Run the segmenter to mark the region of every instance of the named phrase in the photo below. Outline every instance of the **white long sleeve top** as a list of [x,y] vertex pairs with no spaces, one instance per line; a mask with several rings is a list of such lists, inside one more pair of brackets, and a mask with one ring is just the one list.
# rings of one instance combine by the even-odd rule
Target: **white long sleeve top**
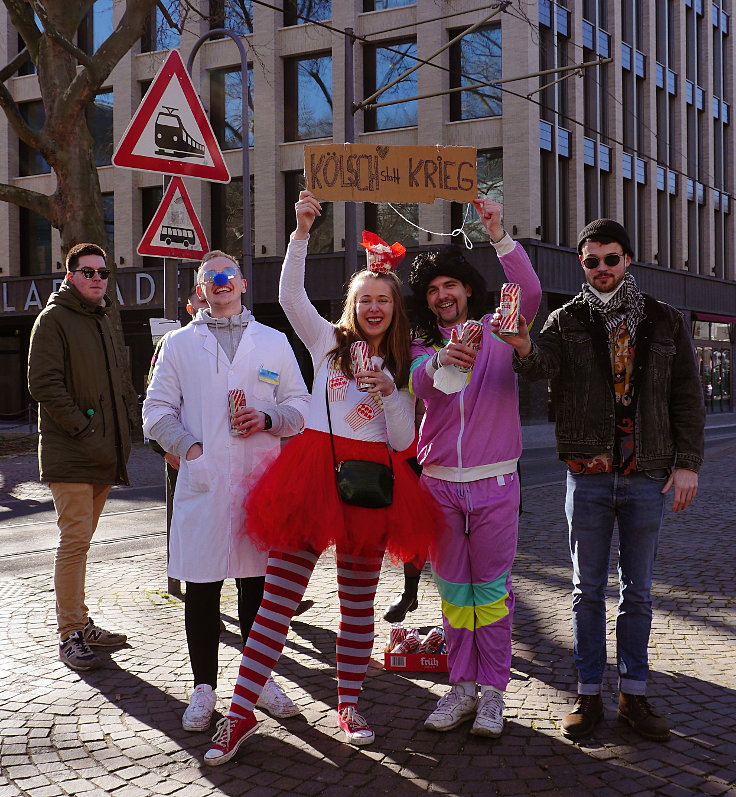
[[[292,326],[311,354],[315,374],[309,416],[305,428],[329,433],[326,404],[326,386],[328,377],[331,381],[330,413],[333,433],[338,436],[371,442],[387,442],[395,451],[402,451],[410,446],[414,439],[414,399],[407,388],[395,390],[378,404],[368,394],[358,390],[354,378],[346,381],[330,364],[328,354],[336,345],[335,326],[320,315],[309,299],[304,286],[305,264],[308,240],[295,240],[291,238],[283,264],[279,287],[279,300]],[[380,357],[373,357],[373,363],[393,378]]]

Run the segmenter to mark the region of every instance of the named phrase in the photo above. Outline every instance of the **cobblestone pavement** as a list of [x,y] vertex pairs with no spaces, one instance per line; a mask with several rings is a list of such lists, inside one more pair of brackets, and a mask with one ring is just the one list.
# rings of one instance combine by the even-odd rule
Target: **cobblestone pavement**
[[[163,551],[94,563],[89,570],[88,591],[91,613],[100,624],[129,633],[130,645],[112,653],[105,669],[79,676],[56,660],[53,595],[48,572],[0,581],[1,701],[0,706],[0,796],[111,795],[118,797],[234,795],[420,795],[426,792],[447,795],[736,795],[736,593],[733,580],[736,506],[733,465],[736,442],[714,445],[702,475],[700,495],[692,509],[666,520],[656,572],[654,622],[651,646],[652,696],[677,730],[668,744],[645,742],[615,720],[615,673],[610,667],[606,683],[606,721],[588,742],[576,745],[561,738],[558,724],[574,692],[569,615],[569,566],[562,509],[564,487],[553,485],[525,491],[515,582],[517,602],[512,680],[507,695],[506,730],[496,742],[469,735],[469,723],[445,734],[424,731],[422,722],[446,687],[446,675],[386,672],[377,664],[370,669],[360,706],[378,733],[373,746],[352,749],[341,742],[334,721],[334,635],[337,623],[334,562],[328,554],[321,560],[308,591],[316,606],[294,622],[278,672],[281,681],[303,709],[303,716],[281,721],[266,718],[233,762],[213,770],[201,765],[209,736],[182,731],[180,719],[188,697],[189,681],[181,601],[167,594]],[[221,649],[220,710],[224,710],[239,658],[232,586],[228,586]],[[422,628],[440,620],[437,596],[425,572],[419,610],[409,617]],[[384,608],[400,583],[400,571],[387,565],[378,593],[378,605]],[[388,625],[380,620],[374,653],[377,663]],[[609,629],[613,632],[615,586],[609,592]]]

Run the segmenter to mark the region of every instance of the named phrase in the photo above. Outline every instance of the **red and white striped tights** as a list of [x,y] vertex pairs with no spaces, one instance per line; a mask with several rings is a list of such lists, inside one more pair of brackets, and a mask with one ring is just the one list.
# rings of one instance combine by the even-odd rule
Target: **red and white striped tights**
[[[268,562],[263,599],[244,649],[230,709],[228,716],[245,716],[252,711],[264,685],[282,652],[290,622],[303,596],[319,555],[312,552],[271,552]],[[383,549],[358,557],[346,554],[338,549],[336,553],[337,580],[340,609],[340,620],[336,643],[338,710],[357,703],[371,654],[374,637],[374,599],[381,568]]]

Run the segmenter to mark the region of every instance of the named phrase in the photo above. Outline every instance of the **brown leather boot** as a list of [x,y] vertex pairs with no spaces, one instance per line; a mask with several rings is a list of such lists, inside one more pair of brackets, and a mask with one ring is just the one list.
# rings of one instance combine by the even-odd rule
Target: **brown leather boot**
[[563,736],[576,740],[589,735],[604,718],[604,710],[602,698],[600,694],[587,695],[579,694],[576,699],[574,709],[563,718],[561,726]]
[[658,741],[667,741],[670,736],[670,727],[664,718],[653,710],[645,696],[620,693],[619,698],[618,717],[627,722],[636,733],[649,740]]

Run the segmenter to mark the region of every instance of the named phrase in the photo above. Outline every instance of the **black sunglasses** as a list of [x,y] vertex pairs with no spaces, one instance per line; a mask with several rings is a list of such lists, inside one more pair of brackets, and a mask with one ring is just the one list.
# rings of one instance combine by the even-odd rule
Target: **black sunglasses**
[[597,268],[602,260],[607,267],[616,267],[622,259],[626,256],[622,254],[613,253],[601,258],[590,256],[582,260],[582,263],[585,268],[591,270]]
[[110,276],[111,270],[107,268],[94,269],[90,267],[84,267],[75,270],[71,273],[81,273],[85,279],[89,280],[93,278],[95,274],[99,275],[100,279],[106,279]]

